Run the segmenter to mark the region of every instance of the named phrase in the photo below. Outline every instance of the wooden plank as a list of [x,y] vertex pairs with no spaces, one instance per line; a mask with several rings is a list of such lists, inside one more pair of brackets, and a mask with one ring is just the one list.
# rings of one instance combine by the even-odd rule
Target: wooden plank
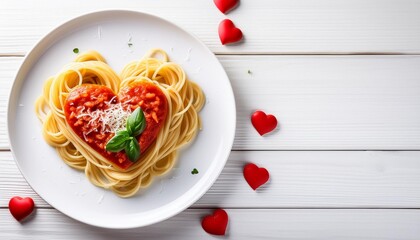
[[[400,152],[386,151],[265,151],[233,151],[221,175],[209,191],[195,204],[192,208],[210,208],[215,207],[238,208],[420,208],[420,151],[404,151]],[[28,185],[16,167],[10,152],[0,152],[0,203],[0,207],[6,207],[10,198],[16,195],[33,197],[38,207],[49,207]],[[248,186],[243,177],[242,172],[243,166],[248,162],[253,162],[268,169],[271,177],[269,182],[255,192]]]
[[[237,128],[234,149],[259,150],[351,150],[420,150],[420,60],[420,56],[262,56],[236,57],[222,56],[219,57],[229,76],[233,86],[237,107]],[[250,116],[257,108],[277,116],[280,130],[266,137],[260,137],[250,123]]]
[[[239,207],[272,208],[391,208],[420,208],[420,152],[366,151],[233,151],[229,158],[228,162],[221,175],[209,191],[194,206],[207,207],[221,206],[230,208]],[[251,190],[243,178],[242,169],[247,162],[252,162],[267,169],[270,173],[270,181],[255,192]]]
[[[420,64],[420,56],[414,56],[218,56],[228,74],[234,89],[237,107],[237,128],[234,150],[402,150],[420,150]],[[0,90],[0,114],[5,115],[7,103],[7,97],[13,77],[21,58],[0,58],[0,81],[3,86]],[[255,109],[261,109],[276,116],[280,124],[280,130],[264,137],[259,136],[250,123],[250,116]],[[5,126],[5,122],[0,122],[0,149],[8,149]],[[207,104],[212,104],[209,98]]]
[[[414,240],[418,239],[420,232],[418,225],[420,221],[420,210],[341,210],[291,209],[287,210],[271,209],[226,209],[229,215],[229,222],[226,236],[222,239],[318,239],[322,240],[329,239],[339,240],[343,239],[377,240],[387,239]],[[14,220],[7,209],[0,209],[0,237],[6,239],[54,239],[58,240],[67,239],[156,239],[180,239],[185,240],[194,239],[220,239],[221,237],[212,236],[203,231],[200,224],[202,218],[206,215],[211,213],[211,209],[203,209],[187,210],[172,218],[163,222],[142,228],[121,230],[101,229],[83,224],[67,217],[53,209],[37,209],[36,214],[22,224]]]
[[[242,1],[239,7],[224,17],[211,1],[180,0],[176,1],[157,0],[153,1],[142,0],[138,1],[125,0],[113,1],[89,1],[77,0],[64,2],[43,0],[37,1],[27,1],[3,0],[0,17],[0,54],[25,54],[33,44],[45,34],[64,21],[85,13],[102,9],[127,9],[147,12],[161,16],[179,25],[199,37],[214,53],[234,53],[238,54],[261,53],[408,53],[420,53],[420,16],[417,11],[420,7],[420,2],[413,0],[354,0],[350,1],[338,0],[319,0],[315,1],[295,0]],[[219,22],[225,18],[231,18],[237,26],[243,30],[245,37],[245,42],[237,46],[226,47],[220,44],[217,31]]]
[[9,142],[7,132],[7,127],[6,123],[7,119],[7,109],[8,99],[11,87],[14,80],[15,75],[20,65],[22,58],[13,57],[11,58],[0,58],[0,120],[1,118],[0,125],[0,149],[9,149]]

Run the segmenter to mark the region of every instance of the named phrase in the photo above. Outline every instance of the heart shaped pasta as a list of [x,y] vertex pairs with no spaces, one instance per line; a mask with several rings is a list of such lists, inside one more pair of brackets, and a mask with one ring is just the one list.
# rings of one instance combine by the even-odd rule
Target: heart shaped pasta
[[65,111],[66,121],[76,134],[95,150],[110,161],[122,169],[126,169],[134,163],[128,159],[124,151],[116,152],[112,152],[106,151],[105,147],[108,141],[114,136],[116,131],[125,126],[126,116],[139,107],[144,111],[146,122],[146,127],[140,136],[137,137],[141,152],[145,152],[155,139],[166,118],[167,112],[167,101],[163,92],[153,83],[143,81],[131,84],[121,89],[117,96],[112,90],[105,86],[90,84],[82,85],[75,88],[69,93],[65,103]]
[[198,113],[204,105],[205,99],[204,94],[199,86],[188,79],[186,74],[180,65],[170,61],[165,51],[161,49],[152,49],[141,59],[127,64],[118,76],[97,51],[89,51],[78,55],[75,61],[68,64],[58,73],[50,78],[44,83],[43,92],[36,102],[36,113],[43,125],[43,135],[48,144],[55,148],[64,162],[74,168],[85,172],[86,176],[94,185],[112,190],[121,197],[130,197],[141,189],[150,185],[154,177],[168,172],[174,165],[178,156],[178,150],[194,140],[201,126],[200,118]]

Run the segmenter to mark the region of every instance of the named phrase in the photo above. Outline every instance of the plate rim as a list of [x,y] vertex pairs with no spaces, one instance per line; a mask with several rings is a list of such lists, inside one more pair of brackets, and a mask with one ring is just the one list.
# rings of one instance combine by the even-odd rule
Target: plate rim
[[[103,10],[91,11],[77,15],[61,22],[56,25],[33,44],[21,61],[20,65],[14,77],[9,93],[6,114],[6,127],[10,150],[14,161],[25,180],[31,188],[36,194],[53,208],[65,215],[77,221],[96,227],[111,229],[129,229],[143,227],[161,222],[178,214],[191,206],[201,198],[211,187],[219,177],[225,166],[232,149],[236,131],[236,104],[234,92],[229,78],[223,66],[219,60],[206,44],[199,39],[196,35],[186,30],[177,24],[162,17],[157,15],[142,11],[127,9],[101,9]],[[17,84],[23,84],[25,78],[28,71],[26,68],[30,68],[34,65],[30,63],[30,59],[35,55],[38,48],[54,34],[64,27],[68,27],[73,22],[81,19],[103,14],[107,15],[116,13],[120,14],[125,13],[141,15],[151,18],[157,19],[171,25],[181,31],[193,38],[199,44],[214,58],[217,65],[223,70],[223,74],[227,80],[227,86],[232,98],[231,104],[233,109],[232,120],[232,129],[228,140],[225,144],[229,150],[222,154],[223,161],[214,171],[214,177],[206,181],[201,190],[197,191],[194,196],[187,201],[180,207],[161,217],[145,223],[134,223],[127,226],[107,224],[97,224],[79,219],[60,208],[57,208],[37,192],[32,185],[23,171],[16,157],[12,143],[11,128],[11,116],[15,108],[12,108],[12,99],[18,90]],[[197,185],[192,185],[191,189]]]

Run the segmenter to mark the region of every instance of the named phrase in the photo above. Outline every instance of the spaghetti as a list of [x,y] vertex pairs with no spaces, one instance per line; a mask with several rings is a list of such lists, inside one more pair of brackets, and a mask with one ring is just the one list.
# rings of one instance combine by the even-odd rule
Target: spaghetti
[[[197,84],[187,79],[185,72],[178,64],[169,61],[167,53],[160,49],[153,49],[140,60],[132,62],[126,65],[119,76],[106,63],[103,57],[97,51],[91,51],[81,54],[56,75],[47,79],[44,85],[42,94],[37,100],[35,104],[36,113],[43,125],[43,135],[47,143],[55,148],[65,163],[76,169],[84,171],[86,176],[94,185],[112,190],[121,197],[130,197],[137,193],[140,188],[144,188],[150,185],[154,176],[162,175],[169,171],[174,165],[178,155],[178,150],[193,140],[201,126],[201,122],[198,113],[203,106],[205,99],[203,92]],[[166,99],[167,107],[166,117],[155,139],[141,156],[139,160],[125,169],[118,167],[97,151],[84,139],[73,130],[66,118],[65,105],[68,97],[72,95],[73,91],[87,85],[97,85],[106,87],[116,94],[139,83],[152,84],[160,89]],[[122,124],[115,123],[125,117],[123,110],[116,120],[108,119],[110,126],[118,126],[114,131]],[[108,112],[113,111],[121,111],[118,107],[107,108]],[[153,119],[158,120],[154,115]],[[100,119],[94,121],[104,121]]]

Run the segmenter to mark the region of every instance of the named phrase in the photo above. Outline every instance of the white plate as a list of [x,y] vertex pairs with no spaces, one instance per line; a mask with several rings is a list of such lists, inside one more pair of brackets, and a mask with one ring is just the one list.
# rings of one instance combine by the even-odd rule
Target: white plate
[[[223,68],[211,51],[196,38],[179,27],[165,20],[145,13],[117,10],[112,10],[87,14],[64,23],[46,36],[30,51],[17,74],[10,96],[8,110],[8,129],[11,146],[16,161],[23,175],[31,186],[41,197],[55,208],[72,218],[91,225],[109,228],[130,228],[144,226],[158,222],[175,215],[190,206],[206,192],[218,177],[224,166],[230,152],[234,137],[236,117],[234,98],[229,80]],[[106,59],[111,67],[118,73],[130,60],[140,59],[151,48],[161,48],[167,51],[171,60],[180,64],[185,70],[190,79],[198,83],[206,94],[207,102],[201,112],[203,127],[194,143],[182,151],[176,166],[169,174],[155,179],[152,185],[132,198],[123,199],[106,190],[94,186],[86,178],[83,173],[70,168],[62,161],[53,148],[44,141],[41,132],[41,125],[34,113],[34,101],[41,94],[43,83],[49,76],[54,75],[67,63],[75,59],[74,48],[79,48],[81,52],[92,49],[99,51]],[[195,167],[200,173],[192,176],[191,172]],[[133,44],[130,48],[129,41]]]

